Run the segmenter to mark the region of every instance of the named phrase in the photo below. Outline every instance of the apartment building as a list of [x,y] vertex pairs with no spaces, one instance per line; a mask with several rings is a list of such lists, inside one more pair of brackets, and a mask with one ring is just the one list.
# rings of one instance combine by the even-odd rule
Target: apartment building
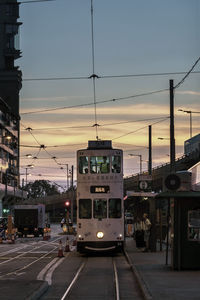
[[16,64],[16,60],[21,56],[21,52],[19,48],[19,28],[21,24],[18,20],[19,16],[19,3],[15,0],[1,0],[0,3],[0,217],[7,212],[10,206],[16,202],[18,198],[23,197],[23,193],[19,188],[19,126],[20,122],[19,109],[19,94],[22,84],[22,74],[19,68]]

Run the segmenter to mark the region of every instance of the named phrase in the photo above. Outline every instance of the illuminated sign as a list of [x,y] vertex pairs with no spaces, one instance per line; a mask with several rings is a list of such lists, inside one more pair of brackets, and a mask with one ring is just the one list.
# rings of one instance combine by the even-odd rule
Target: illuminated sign
[[110,191],[110,187],[108,186],[91,186],[90,188],[90,192],[93,193],[109,193]]

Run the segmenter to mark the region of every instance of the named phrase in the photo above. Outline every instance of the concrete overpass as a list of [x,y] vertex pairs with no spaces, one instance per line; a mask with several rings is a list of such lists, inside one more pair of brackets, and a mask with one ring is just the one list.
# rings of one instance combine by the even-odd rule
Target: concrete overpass
[[[73,190],[69,190],[68,192],[62,194],[43,197],[35,199],[30,199],[30,198],[24,201],[23,200],[23,204],[37,204],[42,203],[40,204],[45,204],[45,211],[49,214],[51,222],[60,222],[62,217],[66,215],[66,213],[65,209],[66,209],[65,203],[68,199],[70,202],[70,211],[74,210],[73,211],[74,213],[73,215],[75,219],[76,202],[76,198],[75,193],[77,192]],[[72,215],[71,218],[72,220]]]
[[[152,169],[152,190],[157,193],[163,190],[163,181],[166,176],[170,173],[170,163],[165,164]],[[192,152],[191,151],[190,155],[185,155],[176,159],[175,164],[175,171],[181,171],[190,169],[192,167],[200,161],[200,151],[197,150]],[[127,177],[124,178],[124,191],[126,195],[126,192],[131,190],[134,191],[140,191],[139,184],[139,177],[141,174],[148,175],[148,172],[144,172],[140,174],[137,174]]]

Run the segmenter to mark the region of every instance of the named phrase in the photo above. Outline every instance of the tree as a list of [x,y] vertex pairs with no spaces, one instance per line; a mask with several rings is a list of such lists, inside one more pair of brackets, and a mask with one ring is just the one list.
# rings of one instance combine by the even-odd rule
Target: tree
[[60,194],[60,193],[57,186],[54,184],[52,184],[45,180],[37,180],[35,181],[27,184],[24,189],[25,190],[28,192],[28,198],[38,198],[47,196],[56,195]]

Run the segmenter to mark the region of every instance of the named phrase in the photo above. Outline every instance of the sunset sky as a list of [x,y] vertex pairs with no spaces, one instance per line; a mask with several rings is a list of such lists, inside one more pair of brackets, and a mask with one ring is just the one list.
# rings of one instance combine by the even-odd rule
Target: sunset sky
[[[113,147],[124,149],[124,175],[126,176],[139,172],[139,158],[127,154],[142,154],[143,170],[147,170],[148,150],[148,126],[152,124],[152,149],[153,167],[170,161],[169,160],[169,80],[174,78],[174,86],[186,75],[174,73],[188,72],[200,56],[200,0],[193,0],[93,0],[94,58],[94,74],[102,78],[96,78],[96,94],[98,133],[98,138],[113,140]],[[23,74],[23,85],[20,95],[21,135],[20,142],[21,146],[21,173],[23,178],[27,165],[34,164],[34,168],[27,171],[33,175],[28,180],[42,179],[49,180],[66,187],[66,165],[76,167],[76,150],[87,147],[87,140],[96,139],[93,88],[93,82],[89,77],[93,74],[91,24],[91,0],[56,0],[58,1],[21,3],[19,21],[23,23],[20,29],[20,47],[23,55],[17,62]],[[175,123],[176,157],[183,155],[184,141],[190,137],[189,114],[177,111],[180,109],[200,112],[200,62],[190,74],[175,92]],[[192,127],[193,135],[199,134],[200,113],[192,113]],[[162,90],[164,92],[140,96],[139,95]],[[26,154],[31,154],[38,159],[27,158]],[[46,149],[39,149],[39,145],[45,145]],[[162,136],[167,140],[157,140]],[[57,80],[41,80],[53,78]],[[32,128],[31,132],[24,128]]]

